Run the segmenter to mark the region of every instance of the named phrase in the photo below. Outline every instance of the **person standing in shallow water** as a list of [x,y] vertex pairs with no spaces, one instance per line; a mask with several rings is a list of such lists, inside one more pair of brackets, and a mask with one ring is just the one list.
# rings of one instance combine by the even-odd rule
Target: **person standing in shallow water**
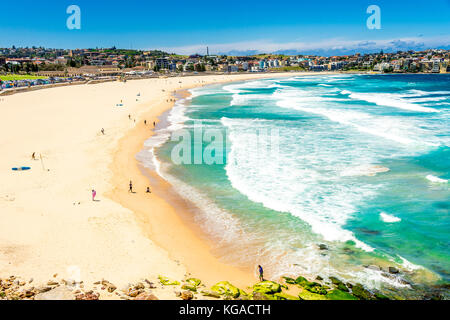
[[259,277],[260,281],[264,281],[263,274],[263,269],[261,265],[258,265],[258,267]]

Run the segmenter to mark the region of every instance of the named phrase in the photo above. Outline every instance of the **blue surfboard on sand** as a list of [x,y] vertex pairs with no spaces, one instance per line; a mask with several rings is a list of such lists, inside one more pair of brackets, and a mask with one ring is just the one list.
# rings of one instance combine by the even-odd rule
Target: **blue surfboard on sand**
[[11,169],[14,171],[24,171],[29,170],[32,168],[28,167],[16,167]]

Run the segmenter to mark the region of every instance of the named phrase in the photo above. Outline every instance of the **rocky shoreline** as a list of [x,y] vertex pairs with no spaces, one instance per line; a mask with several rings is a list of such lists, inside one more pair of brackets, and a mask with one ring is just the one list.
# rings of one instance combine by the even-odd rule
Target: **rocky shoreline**
[[[388,295],[376,290],[371,290],[358,283],[354,284],[340,280],[336,277],[331,277],[324,279],[318,276],[313,282],[300,275],[296,278],[284,277],[278,282],[265,280],[254,285],[243,289],[237,287],[226,281],[218,282],[210,288],[206,287],[200,279],[190,277],[180,281],[175,280],[162,276],[152,280],[144,279],[135,283],[131,283],[121,289],[107,280],[103,279],[87,285],[82,281],[60,279],[56,273],[51,280],[41,284],[36,284],[33,279],[25,280],[19,277],[13,276],[6,278],[0,278],[0,300],[191,300],[195,299],[204,300],[218,299],[223,300],[405,300],[401,295],[392,294]],[[417,299],[428,300],[446,300],[445,290],[449,290],[447,284],[425,293]]]

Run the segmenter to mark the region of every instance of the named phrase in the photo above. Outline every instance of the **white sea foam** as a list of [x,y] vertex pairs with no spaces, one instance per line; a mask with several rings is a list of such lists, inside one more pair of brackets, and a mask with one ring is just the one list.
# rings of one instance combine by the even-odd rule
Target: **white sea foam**
[[237,123],[229,118],[222,123],[229,128],[229,135],[231,146],[226,167],[226,173],[233,187],[248,197],[251,201],[263,204],[266,207],[281,212],[288,212],[306,222],[311,226],[313,232],[321,235],[326,241],[354,241],[356,246],[368,251],[373,251],[371,247],[356,239],[351,232],[342,228],[353,211],[353,206],[351,202],[363,196],[363,192],[350,189],[343,185],[336,187],[330,194],[326,185],[321,185],[320,181],[328,181],[330,177],[325,176],[317,170],[308,166],[308,161],[318,161],[307,154],[300,156],[301,152],[290,142],[284,141],[281,145],[287,147],[279,158],[280,162],[272,160],[272,154],[257,154],[256,157],[252,156],[250,143],[254,140],[253,132],[256,126],[255,122]]
[[391,223],[400,222],[401,220],[401,219],[392,215],[382,212],[381,211],[380,216],[381,220],[387,223]]
[[426,178],[427,179],[432,182],[435,183],[448,183],[448,180],[437,177],[433,175],[427,175]]
[[344,95],[349,95],[350,98],[357,100],[361,100],[377,104],[375,105],[392,107],[407,110],[421,112],[439,112],[439,110],[433,108],[427,107],[422,106],[408,102],[400,98],[396,98],[389,94],[373,93],[354,93],[347,90],[344,90],[340,92]]

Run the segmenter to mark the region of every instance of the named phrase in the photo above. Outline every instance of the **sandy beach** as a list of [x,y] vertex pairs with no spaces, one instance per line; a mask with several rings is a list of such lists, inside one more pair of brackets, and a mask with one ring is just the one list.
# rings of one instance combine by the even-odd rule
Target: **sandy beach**
[[[224,264],[211,253],[209,244],[183,216],[181,198],[176,206],[163,195],[170,193],[170,186],[153,172],[143,172],[134,156],[142,149],[144,141],[152,135],[153,122],[174,104],[174,91],[208,84],[256,78],[290,76],[294,74],[272,74],[222,75],[151,79],[53,88],[8,96],[0,98],[0,147],[2,155],[0,162],[0,255],[0,278],[14,275],[32,279],[36,282],[45,281],[57,274],[57,278],[78,278],[88,284],[105,278],[120,287],[144,278],[156,280],[159,274],[180,280],[189,275],[201,278],[208,287],[221,280],[227,280],[238,286],[245,287],[257,281],[253,270],[243,270]],[[27,171],[12,171],[12,167],[32,167]],[[131,179],[136,193],[128,193],[128,186]],[[96,202],[91,199],[91,189],[97,191]],[[152,188],[152,194],[144,193],[148,185]],[[36,153],[37,160],[32,160],[32,152]],[[169,294],[160,298],[171,298]]]

